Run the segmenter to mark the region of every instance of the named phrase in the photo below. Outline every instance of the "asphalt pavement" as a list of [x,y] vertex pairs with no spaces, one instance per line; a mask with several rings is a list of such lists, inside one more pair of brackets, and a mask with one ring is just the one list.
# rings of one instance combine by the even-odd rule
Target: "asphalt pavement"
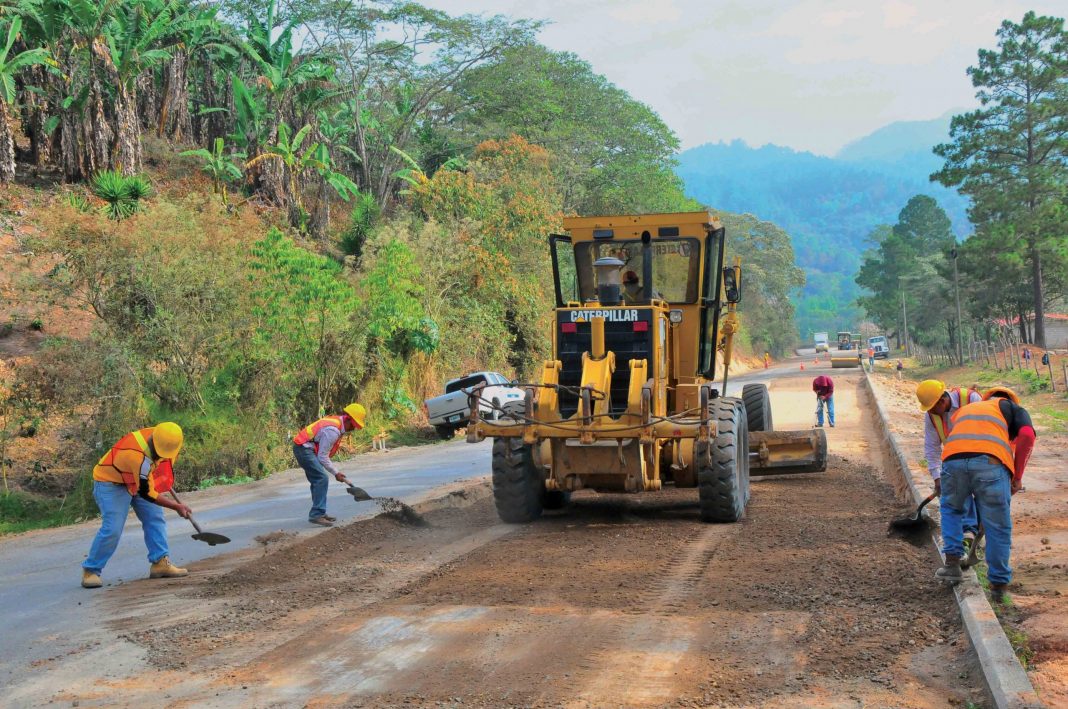
[[[139,520],[131,513],[118,548],[103,573],[104,589],[88,590],[80,588],[81,565],[99,525],[98,521],[0,538],[0,687],[13,687],[33,667],[101,640],[94,605],[116,584],[147,577],[149,565]],[[310,496],[308,483],[300,469],[292,469],[254,483],[220,487],[181,495],[203,529],[230,536],[232,543],[212,547],[192,539],[193,526],[168,510],[166,514],[172,562],[180,565],[258,545],[254,537],[279,530],[313,535],[324,529],[307,523]],[[338,465],[351,481],[373,495],[394,497],[410,504],[425,499],[433,489],[452,482],[480,477],[490,472],[490,440],[472,446],[460,439],[453,442],[360,455]],[[355,502],[343,485],[332,481],[328,509],[342,523],[356,518],[373,516],[380,510],[375,502]]]

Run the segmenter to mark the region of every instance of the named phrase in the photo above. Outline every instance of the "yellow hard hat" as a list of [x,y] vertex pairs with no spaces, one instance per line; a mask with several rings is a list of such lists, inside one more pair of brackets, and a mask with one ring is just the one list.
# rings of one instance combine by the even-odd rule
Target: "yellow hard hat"
[[1013,402],[1018,405],[1020,405],[1021,401],[1018,395],[1010,388],[1003,386],[994,386],[984,392],[982,396],[983,400],[988,400],[996,394],[1003,394]]
[[175,422],[165,422],[156,425],[153,430],[152,437],[152,444],[157,454],[163,459],[172,459],[176,458],[182,447],[184,439],[183,431]]
[[929,379],[921,382],[917,387],[916,394],[921,410],[927,412],[937,403],[946,389],[944,382],[933,379]]
[[344,413],[348,415],[361,429],[365,427],[366,415],[366,410],[364,406],[358,403],[353,403],[343,408]]

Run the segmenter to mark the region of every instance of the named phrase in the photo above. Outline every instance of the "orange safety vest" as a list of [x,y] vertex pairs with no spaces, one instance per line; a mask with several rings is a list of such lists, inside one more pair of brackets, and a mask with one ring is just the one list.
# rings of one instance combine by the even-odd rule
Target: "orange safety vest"
[[[337,453],[341,445],[342,437],[346,432],[341,417],[333,416],[320,419],[301,430],[293,439],[294,444],[301,445],[311,442],[321,429],[328,426],[332,426],[338,428],[341,432],[342,436],[338,437],[329,453],[329,457],[334,457]],[[319,447],[318,442],[314,442],[314,449],[317,456],[319,452]]]
[[941,460],[945,461],[954,455],[965,453],[987,454],[1002,462],[1010,472],[1014,469],[1014,460],[1013,447],[1009,437],[1008,424],[1000,410],[999,398],[963,405],[952,417],[952,429],[943,447]]
[[154,429],[150,427],[132,432],[120,439],[98,462],[93,471],[93,480],[125,485],[132,496],[138,494],[140,470],[146,457],[151,463],[148,481],[149,495],[154,499],[161,493],[170,490],[173,485],[173,471],[169,460],[152,461],[151,448],[148,442]]

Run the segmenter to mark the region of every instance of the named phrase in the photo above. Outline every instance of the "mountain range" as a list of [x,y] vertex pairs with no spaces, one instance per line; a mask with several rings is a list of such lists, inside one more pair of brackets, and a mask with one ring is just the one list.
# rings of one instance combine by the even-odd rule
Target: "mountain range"
[[928,177],[940,168],[943,161],[931,151],[934,145],[947,141],[951,113],[932,120],[892,123],[843,147],[833,158],[769,144],[755,149],[741,141],[703,144],[679,154],[677,172],[685,184],[687,194],[716,210],[750,214],[779,225],[791,235],[798,262],[807,274],[807,284],[796,299],[798,328],[803,342],[811,339],[812,332],[854,328],[864,315],[854,302],[861,291],[853,281],[865,250],[872,246],[866,239],[877,225],[896,223],[899,212],[913,195],[926,194],[935,198],[949,216],[959,238],[968,235],[967,200],[953,190],[931,182]]

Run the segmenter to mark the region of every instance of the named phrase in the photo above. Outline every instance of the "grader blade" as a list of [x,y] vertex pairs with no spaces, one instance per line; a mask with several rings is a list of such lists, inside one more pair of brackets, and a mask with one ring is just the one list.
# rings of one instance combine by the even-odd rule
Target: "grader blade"
[[754,477],[760,476],[783,475],[822,472],[826,470],[827,452],[827,442],[824,429],[815,429],[800,431],[775,431],[749,432],[750,475]]

